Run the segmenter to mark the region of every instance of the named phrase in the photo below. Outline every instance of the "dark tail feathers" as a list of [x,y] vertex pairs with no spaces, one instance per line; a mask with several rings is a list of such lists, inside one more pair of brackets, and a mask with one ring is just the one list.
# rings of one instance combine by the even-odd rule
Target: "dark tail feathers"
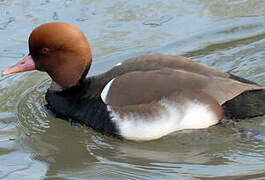
[[222,106],[224,110],[225,117],[231,119],[242,119],[265,115],[265,90],[249,90],[251,91],[246,91],[242,93],[234,98],[224,103]]

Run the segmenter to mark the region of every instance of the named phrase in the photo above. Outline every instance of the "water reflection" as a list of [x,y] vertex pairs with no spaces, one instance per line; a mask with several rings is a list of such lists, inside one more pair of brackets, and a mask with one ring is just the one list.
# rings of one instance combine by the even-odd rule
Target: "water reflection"
[[216,17],[219,19],[224,19],[240,17],[247,17],[260,16],[264,16],[265,14],[265,1],[255,0],[250,1],[248,0],[218,0],[214,1],[208,0],[199,0],[200,4],[204,6],[205,13],[211,13],[212,17]]

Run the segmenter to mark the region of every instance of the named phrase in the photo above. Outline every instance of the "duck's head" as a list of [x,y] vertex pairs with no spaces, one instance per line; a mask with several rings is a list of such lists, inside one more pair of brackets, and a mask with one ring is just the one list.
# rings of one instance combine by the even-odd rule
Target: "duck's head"
[[2,72],[2,76],[15,73],[33,70],[38,70],[47,72],[54,81],[63,87],[70,87],[76,85],[86,70],[91,65],[92,55],[89,43],[83,32],[76,26],[71,24],[59,22],[50,23],[44,24],[34,29],[29,38],[29,55],[22,60],[16,64],[6,69]]

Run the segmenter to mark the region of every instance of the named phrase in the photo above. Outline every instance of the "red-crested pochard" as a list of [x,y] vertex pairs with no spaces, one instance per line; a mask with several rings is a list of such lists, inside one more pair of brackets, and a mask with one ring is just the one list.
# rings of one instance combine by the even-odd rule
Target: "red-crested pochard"
[[33,70],[38,70],[47,72],[53,81],[46,94],[46,100],[50,109],[59,117],[66,118],[86,125],[106,135],[133,140],[149,140],[156,139],[178,130],[207,128],[220,122],[223,118],[240,119],[265,115],[265,87],[242,78],[207,67],[184,57],[158,54],[149,54],[127,59],[106,72],[97,76],[87,77],[92,59],[92,55],[89,43],[82,31],[74,25],[60,22],[54,22],[41,25],[33,30],[29,38],[29,55],[15,65],[3,71],[2,75]]

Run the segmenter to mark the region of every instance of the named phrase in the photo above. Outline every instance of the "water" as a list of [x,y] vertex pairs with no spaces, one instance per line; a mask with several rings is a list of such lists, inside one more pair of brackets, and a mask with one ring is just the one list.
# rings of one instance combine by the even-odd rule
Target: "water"
[[[45,103],[44,96],[50,82],[49,78],[45,73],[35,72],[16,74],[0,80],[0,179],[50,179],[173,179],[265,179],[265,117],[254,118],[232,124],[223,124],[200,130],[187,130],[174,133],[158,140],[146,142],[120,141],[100,134],[90,129],[55,118],[48,114],[44,108]],[[177,55],[183,55],[204,64],[224,71],[228,71],[256,82],[265,85],[265,20],[265,0],[172,0],[164,1],[160,0],[132,1],[117,0],[113,1],[89,0],[66,1],[54,0],[24,0],[0,0],[0,30],[1,34],[0,51],[0,66],[1,70],[15,63],[27,53],[27,39],[33,28],[45,22],[56,21],[70,22],[78,25],[90,40],[93,52],[94,62],[90,75],[104,72],[123,59],[149,52],[156,52]]]

